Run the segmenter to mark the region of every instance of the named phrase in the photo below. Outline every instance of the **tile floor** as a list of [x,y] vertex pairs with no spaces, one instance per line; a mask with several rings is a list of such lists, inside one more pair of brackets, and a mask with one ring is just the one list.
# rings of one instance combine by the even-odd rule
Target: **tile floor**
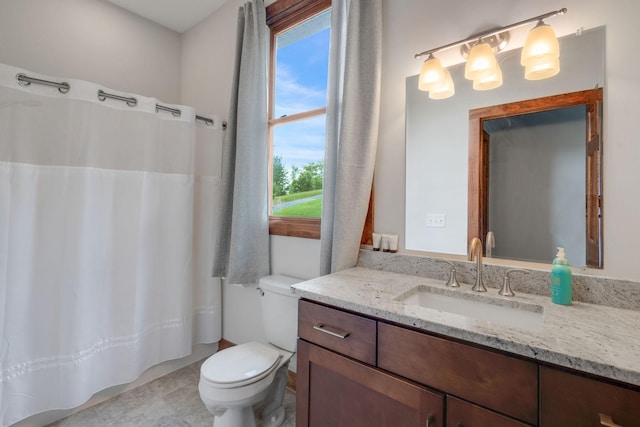
[[[199,377],[200,361],[94,406],[49,425],[48,427],[102,427],[106,426],[129,427],[212,427],[213,417],[206,409],[200,399],[197,387]],[[295,393],[287,389],[284,402],[286,416],[283,427],[295,427]]]

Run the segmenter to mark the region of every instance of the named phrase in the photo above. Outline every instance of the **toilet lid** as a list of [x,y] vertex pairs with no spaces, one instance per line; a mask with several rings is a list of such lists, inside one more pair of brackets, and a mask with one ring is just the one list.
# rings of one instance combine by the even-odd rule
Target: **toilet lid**
[[256,381],[268,375],[279,362],[282,356],[277,350],[255,341],[244,344],[228,348],[213,355],[205,361],[201,368],[201,376],[213,383],[230,385],[233,384],[238,386]]

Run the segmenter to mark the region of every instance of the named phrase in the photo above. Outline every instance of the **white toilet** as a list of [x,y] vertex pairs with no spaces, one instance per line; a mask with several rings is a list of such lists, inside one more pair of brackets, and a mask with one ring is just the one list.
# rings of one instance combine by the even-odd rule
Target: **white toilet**
[[287,383],[289,362],[296,348],[297,328],[297,306],[298,300],[290,286],[301,280],[281,275],[272,275],[259,279],[259,286],[264,327],[269,344],[251,342],[228,348],[214,354],[205,361],[201,368],[199,386],[200,397],[209,411],[214,415],[213,427],[276,427],[281,425],[285,416],[282,404]]

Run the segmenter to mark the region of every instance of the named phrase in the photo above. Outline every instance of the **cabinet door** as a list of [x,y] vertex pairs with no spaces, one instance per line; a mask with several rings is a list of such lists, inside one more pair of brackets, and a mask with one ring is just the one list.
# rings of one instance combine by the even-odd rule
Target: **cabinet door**
[[538,420],[538,364],[419,332],[412,331],[399,327],[378,322],[378,367],[385,370],[475,403],[531,424],[536,424]]
[[443,396],[425,388],[299,339],[298,343],[297,394],[297,413],[296,426],[301,427],[369,427],[374,426],[385,427],[443,427]]
[[611,426],[640,427],[640,392],[635,390],[602,382],[594,379],[581,376],[546,367],[540,367],[540,388],[541,392],[540,407],[540,426],[545,427],[557,427],[575,426],[588,427]]
[[530,427],[528,425],[470,403],[451,396],[447,396],[446,427],[485,427],[489,426],[494,427]]

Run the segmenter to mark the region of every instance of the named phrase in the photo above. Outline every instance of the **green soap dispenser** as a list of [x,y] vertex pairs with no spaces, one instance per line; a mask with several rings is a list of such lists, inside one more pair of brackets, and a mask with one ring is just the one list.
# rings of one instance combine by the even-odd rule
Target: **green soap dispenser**
[[551,270],[551,298],[553,303],[564,305],[570,305],[572,301],[572,273],[567,260],[566,260],[564,247],[557,247],[558,251]]

